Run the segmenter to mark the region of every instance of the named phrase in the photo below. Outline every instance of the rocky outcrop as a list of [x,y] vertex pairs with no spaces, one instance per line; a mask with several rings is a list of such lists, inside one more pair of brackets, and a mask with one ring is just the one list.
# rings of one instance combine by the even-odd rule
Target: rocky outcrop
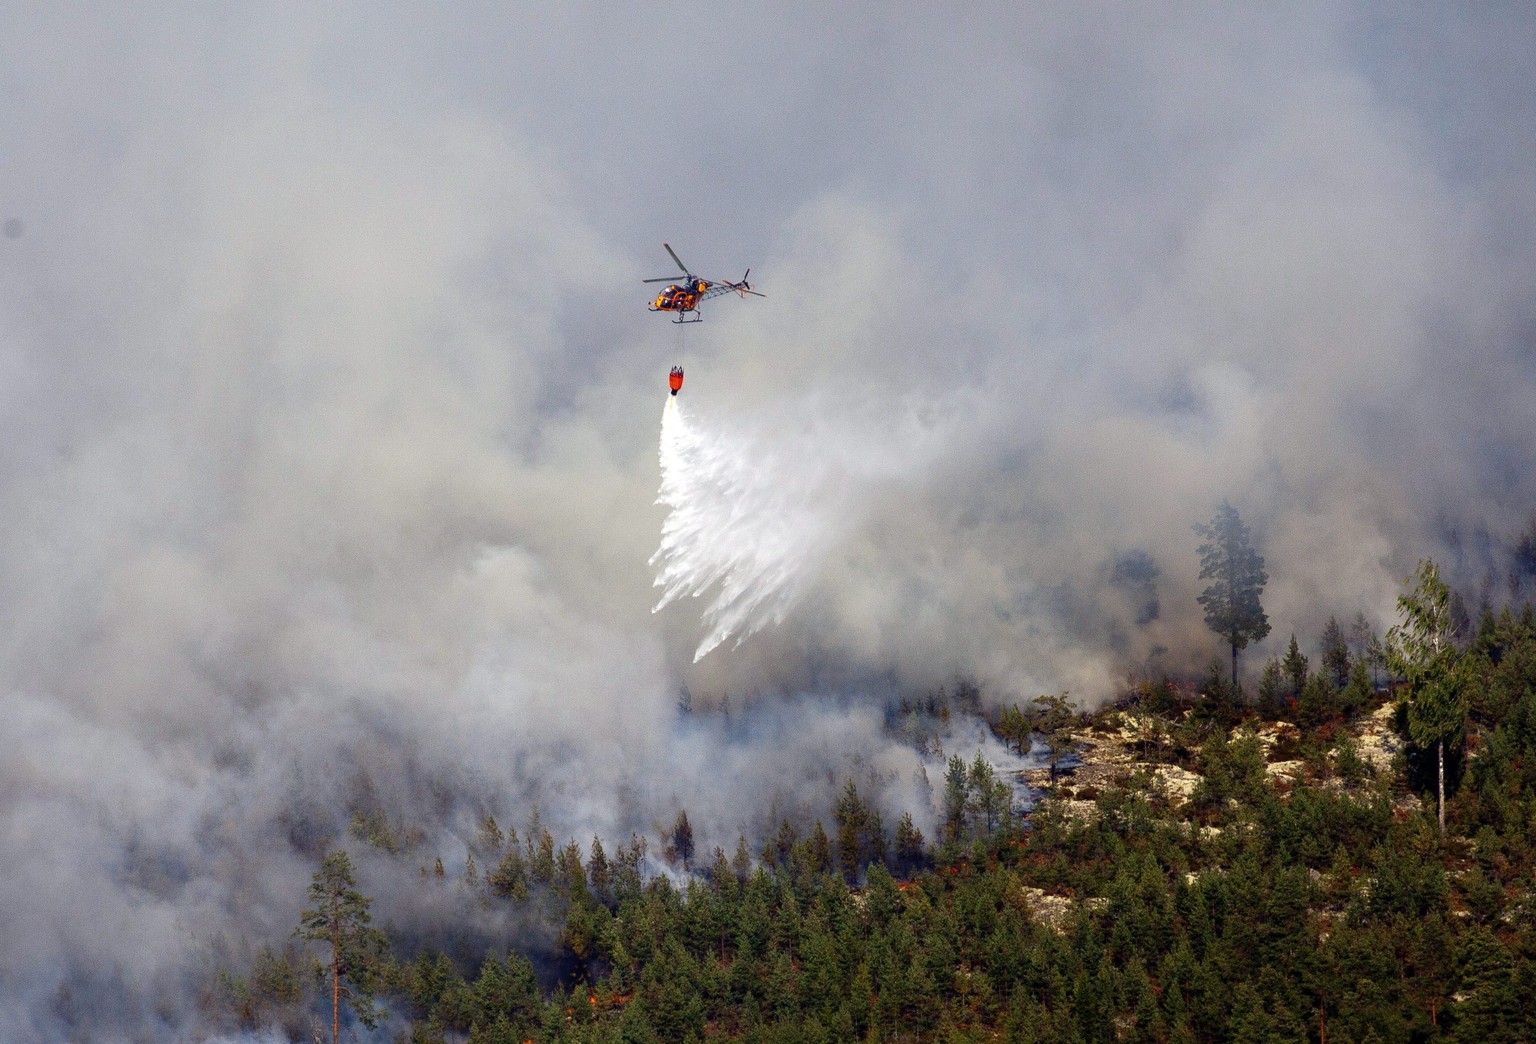
[[[1135,774],[1145,773],[1176,807],[1188,800],[1202,778],[1199,773],[1174,764],[1142,760],[1141,751],[1156,751],[1167,739],[1168,723],[1151,715],[1129,710],[1105,714],[1089,729],[1074,735],[1075,752],[1071,762],[1058,768],[1054,799],[1063,803],[1064,811],[1074,818],[1092,814],[1092,802],[1105,788],[1127,785]],[[1315,767],[1296,757],[1302,734],[1294,723],[1268,721],[1248,730],[1264,751],[1266,775],[1284,790],[1315,776]],[[1372,711],[1352,732],[1359,757],[1378,774],[1393,771],[1405,747],[1394,726],[1395,706],[1389,702]],[[1022,771],[1018,776],[1032,791],[1045,792],[1051,789],[1051,773],[1046,767]],[[1344,786],[1342,782],[1328,778],[1322,785]]]
[[1396,707],[1394,703],[1388,702],[1369,714],[1355,737],[1359,755],[1378,772],[1391,771],[1397,759],[1404,751],[1405,747],[1394,726]]

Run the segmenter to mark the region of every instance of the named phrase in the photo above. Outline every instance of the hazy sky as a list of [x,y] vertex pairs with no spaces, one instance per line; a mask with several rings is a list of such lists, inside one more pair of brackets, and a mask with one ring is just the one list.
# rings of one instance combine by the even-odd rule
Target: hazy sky
[[[0,774],[0,1037],[63,1037],[71,1026],[186,1027],[189,1009],[150,1003],[186,987],[190,953],[221,931],[237,947],[286,937],[316,855],[369,787],[396,814],[463,831],[488,809],[519,823],[538,800],[562,830],[621,838],[690,807],[710,845],[756,829],[741,794],[812,803],[826,776],[864,773],[891,809],[913,800],[915,756],[882,736],[869,700],[974,675],[993,702],[1064,689],[1095,703],[1147,665],[1196,670],[1222,651],[1199,617],[1195,525],[1230,499],[1268,561],[1271,636],[1247,664],[1363,611],[1380,627],[1418,557],[1435,555],[1470,597],[1506,598],[1504,556],[1536,504],[1536,16],[1522,4],[978,4],[897,15],[888,5],[342,4],[28,4],[0,33],[0,599],[5,755]],[[660,415],[672,364],[687,366],[686,407],[718,438],[747,448],[754,505],[793,504],[818,537],[793,543],[796,596],[779,623],[691,663],[710,627],[688,598],[654,613]],[[703,325],[680,330],[647,311],[644,278],[670,274],[664,240],[703,276],[752,279],[767,298],[708,302]],[[678,732],[671,709],[685,685],[705,705],[725,695],[748,712],[729,728]]]

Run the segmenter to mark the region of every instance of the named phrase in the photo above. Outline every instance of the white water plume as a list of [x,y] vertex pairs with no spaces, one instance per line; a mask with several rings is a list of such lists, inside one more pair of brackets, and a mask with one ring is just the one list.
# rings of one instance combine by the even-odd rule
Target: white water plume
[[712,596],[701,614],[708,631],[695,652],[694,663],[729,639],[737,644],[766,625],[782,623],[834,549],[861,524],[877,499],[878,487],[923,472],[945,441],[935,427],[932,411],[895,411],[882,419],[855,420],[822,404],[809,404],[802,424],[787,426],[779,415],[772,437],[747,428],[725,431],[690,415],[673,396],[664,409],[660,446],[661,483],[657,502],[671,509],[662,526],[660,546],[650,561],[657,569],[655,585],[665,589],[655,612],[684,596]]
[[657,502],[670,508],[652,564],[659,567],[655,584],[665,590],[654,611],[658,611],[685,594],[698,598],[713,589],[713,597],[701,615],[709,630],[695,652],[694,663],[730,637],[739,641],[770,623],[780,623],[803,591],[809,565],[837,534],[848,513],[839,509],[838,469],[824,457],[804,452],[785,453],[782,447],[712,431],[690,419],[676,398],[670,396],[664,411],[660,446],[661,484]]

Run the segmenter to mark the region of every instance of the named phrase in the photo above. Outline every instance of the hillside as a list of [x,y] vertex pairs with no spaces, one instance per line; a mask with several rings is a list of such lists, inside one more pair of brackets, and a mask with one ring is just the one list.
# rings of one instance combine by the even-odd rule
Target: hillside
[[[1164,682],[1070,725],[1073,751],[1052,787],[1046,768],[1030,773],[1041,799],[1027,818],[987,814],[990,769],[951,758],[941,839],[929,845],[905,816],[891,835],[849,780],[830,828],[783,823],[778,837],[689,861],[673,835],[658,852],[638,837],[606,854],[601,843],[558,847],[542,827],[522,841],[489,822],[480,842],[485,870],[466,882],[423,872],[423,887],[467,891],[491,919],[511,908],[548,924],[555,948],[519,952],[514,940],[472,965],[430,947],[377,954],[356,980],[382,1000],[380,1038],[419,1041],[1272,1040],[1524,1040],[1536,1038],[1536,1018],[1522,1001],[1536,984],[1531,832],[1536,801],[1536,626],[1509,615],[1485,622],[1465,653],[1474,670],[1464,742],[1454,750],[1446,836],[1440,836],[1423,753],[1406,739],[1404,698],[1384,691],[1349,711],[1265,716],[1208,691],[1184,700]],[[323,1000],[308,987],[302,954],[290,944],[238,975],[226,968],[210,1004],[215,1024],[278,1025],[301,1037]]]

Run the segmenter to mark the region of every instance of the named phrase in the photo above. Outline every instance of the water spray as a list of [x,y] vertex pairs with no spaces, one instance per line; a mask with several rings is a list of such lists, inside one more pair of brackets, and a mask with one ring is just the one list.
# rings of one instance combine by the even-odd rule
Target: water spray
[[684,596],[710,597],[701,615],[708,631],[693,656],[695,663],[728,639],[738,643],[766,626],[783,622],[818,574],[834,548],[858,527],[879,498],[879,488],[901,483],[924,471],[944,441],[941,427],[915,421],[916,411],[878,417],[849,417],[845,403],[828,403],[816,398],[781,404],[771,413],[773,432],[755,430],[749,421],[726,429],[690,412],[676,394],[682,387],[682,368],[672,370],[660,437],[661,486],[656,502],[668,508],[659,547],[650,560],[663,593],[653,611],[659,611]]

